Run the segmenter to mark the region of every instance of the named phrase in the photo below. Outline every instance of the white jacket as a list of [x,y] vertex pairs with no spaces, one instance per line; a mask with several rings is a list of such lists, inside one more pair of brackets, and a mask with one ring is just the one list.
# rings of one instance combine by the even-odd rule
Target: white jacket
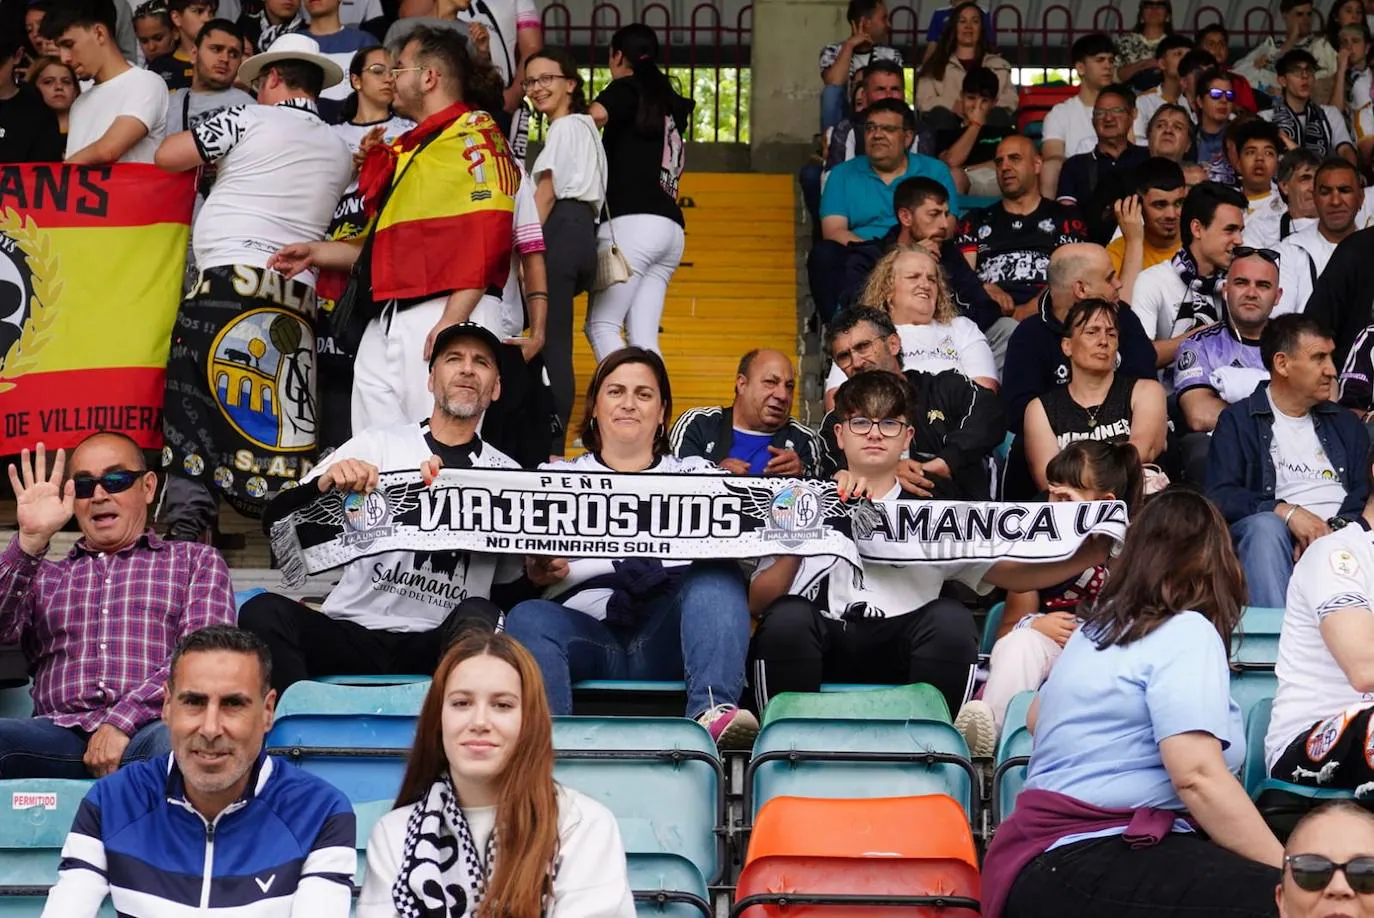
[[[543,918],[635,918],[635,909],[628,879],[626,857],[615,817],[604,805],[574,790],[558,786],[559,868],[554,883],[554,900]],[[408,819],[415,805],[394,809],[378,821],[371,832],[368,843],[366,876],[356,908],[356,918],[399,918],[390,895],[403,853]]]

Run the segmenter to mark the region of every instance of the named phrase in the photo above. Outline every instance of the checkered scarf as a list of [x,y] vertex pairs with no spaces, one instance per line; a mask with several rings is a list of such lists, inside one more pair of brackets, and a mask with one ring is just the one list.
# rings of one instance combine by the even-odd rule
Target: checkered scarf
[[1224,271],[1219,271],[1209,276],[1202,276],[1187,246],[1181,248],[1172,258],[1172,266],[1187,288],[1172,333],[1178,335],[1198,326],[1216,323],[1221,317],[1218,303],[1223,293],[1226,276]]
[[1335,154],[1331,129],[1324,112],[1321,107],[1309,100],[1301,117],[1281,100],[1272,109],[1272,122],[1281,132],[1286,134],[1301,146],[1322,157]]
[[460,918],[476,915],[494,865],[497,832],[492,832],[482,853],[478,851],[449,776],[446,772],[416,805],[409,819],[401,864],[392,891],[393,904],[400,918]]

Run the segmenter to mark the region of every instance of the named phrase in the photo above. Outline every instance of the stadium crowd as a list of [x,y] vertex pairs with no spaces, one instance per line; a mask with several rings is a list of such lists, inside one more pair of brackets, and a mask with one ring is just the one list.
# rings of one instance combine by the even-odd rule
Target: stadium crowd
[[[678,194],[693,103],[669,79],[654,30],[628,24],[610,39],[610,82],[590,101],[570,53],[544,46],[532,0],[37,0],[0,2],[0,162],[136,163],[197,174],[195,216],[166,374],[161,470],[123,433],[94,433],[69,453],[36,443],[10,469],[19,533],[0,555],[0,644],[20,644],[33,676],[34,717],[0,720],[0,778],[100,778],[77,814],[45,915],[94,916],[107,896],[128,916],[209,905],[344,916],[352,906],[354,813],[337,788],[262,752],[277,699],[295,683],[338,675],[434,673],[396,806],[372,831],[357,915],[629,916],[634,913],[616,821],[602,805],[554,782],[551,716],[571,714],[575,682],[606,679],[685,680],[686,710],[723,749],[749,749],[770,698],[835,682],[934,685],[976,759],[991,757],[1015,694],[1038,689],[1027,790],[986,853],[983,912],[994,915],[1334,914],[1342,902],[1374,910],[1374,819],[1347,804],[1313,813],[1281,844],[1236,778],[1248,743],[1228,682],[1228,647],[1246,605],[1285,610],[1264,763],[1273,779],[1361,796],[1374,789],[1374,519],[1370,425],[1374,402],[1374,85],[1369,13],[1361,0],[1336,0],[1317,31],[1310,0],[1280,0],[1285,32],[1236,57],[1224,26],[1176,31],[1168,0],[1144,0],[1131,32],[1082,36],[1070,48],[1077,89],[1049,109],[1033,138],[985,9],[963,1],[934,17],[911,87],[881,0],[849,0],[850,35],[820,50],[822,150],[798,178],[816,229],[807,269],[827,368],[824,421],[814,430],[795,419],[796,356],[762,348],[739,355],[733,404],[676,414],[658,330],[685,236]],[[865,565],[863,578],[826,555],[677,562],[397,550],[349,562],[319,608],[273,592],[236,604],[228,567],[212,544],[221,500],[271,527],[328,493],[367,497],[383,472],[522,468],[561,473],[833,479],[841,501],[1123,501],[1131,521],[1121,548],[1094,537],[1060,560]],[[221,364],[259,367],[281,366],[281,433],[267,446]],[[573,300],[591,294],[584,332],[598,361],[574,431]],[[981,665],[974,611],[1001,589],[1007,606],[990,660]],[[64,558],[46,558],[50,540],[74,518],[82,537]],[[543,120],[542,145],[527,158],[532,119]]]

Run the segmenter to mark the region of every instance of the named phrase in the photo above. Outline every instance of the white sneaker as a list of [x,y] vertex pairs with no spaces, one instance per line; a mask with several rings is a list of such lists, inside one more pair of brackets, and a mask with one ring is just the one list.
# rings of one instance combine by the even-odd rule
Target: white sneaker
[[990,758],[995,754],[997,735],[994,717],[989,706],[981,700],[974,700],[968,702],[962,707],[954,721],[954,727],[964,736],[972,758]]

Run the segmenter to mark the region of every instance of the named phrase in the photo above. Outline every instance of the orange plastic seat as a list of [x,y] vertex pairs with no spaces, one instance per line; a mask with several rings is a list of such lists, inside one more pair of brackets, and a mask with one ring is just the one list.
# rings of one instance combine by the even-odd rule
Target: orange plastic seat
[[1043,120],[1050,109],[1060,102],[1072,97],[1078,93],[1078,86],[1032,86],[1021,90],[1018,102],[1017,120],[1019,132],[1025,133],[1030,126]]
[[737,885],[734,915],[740,918],[931,918],[977,914],[980,885],[975,847],[964,810],[950,796],[932,795],[915,797],[856,799],[774,798],[762,806],[751,837],[745,866]]

